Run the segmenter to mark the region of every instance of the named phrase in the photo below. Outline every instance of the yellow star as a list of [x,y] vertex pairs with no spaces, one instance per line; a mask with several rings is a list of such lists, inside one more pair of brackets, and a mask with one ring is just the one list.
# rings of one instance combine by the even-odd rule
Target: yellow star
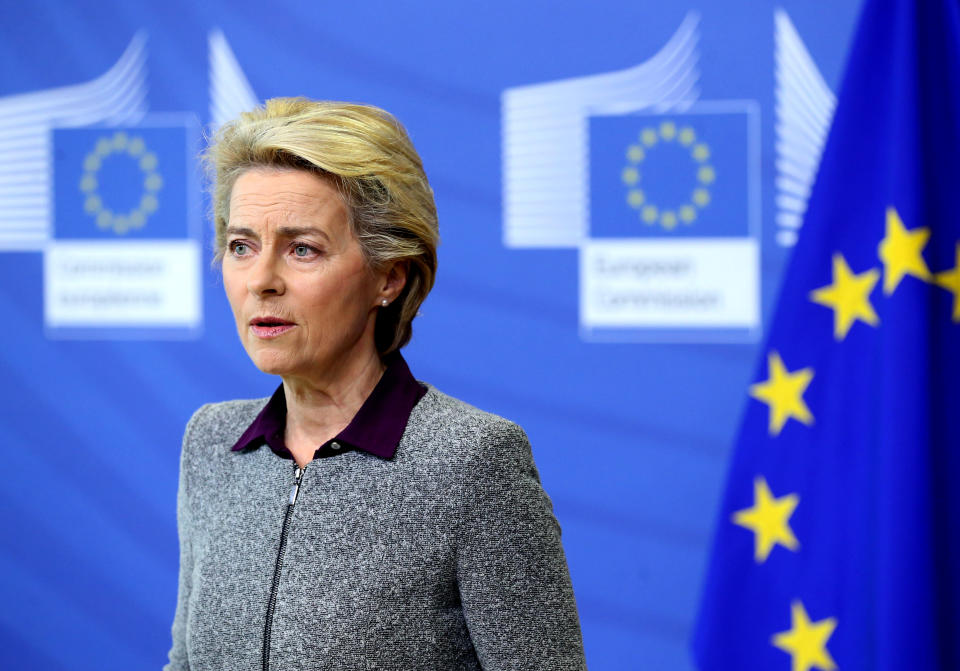
[[813,667],[826,671],[832,671],[838,668],[825,646],[837,625],[837,619],[832,617],[812,623],[801,601],[796,600],[791,603],[791,616],[792,622],[790,630],[776,634],[772,638],[772,644],[792,655],[792,671],[808,671]]
[[791,550],[796,551],[800,544],[787,523],[799,501],[797,494],[789,494],[779,498],[773,496],[764,477],[758,475],[754,480],[754,507],[734,512],[732,518],[734,523],[751,530],[755,535],[755,561],[762,564],[769,555],[773,547],[778,543]]
[[876,326],[880,321],[869,300],[870,295],[879,278],[879,270],[871,269],[858,275],[853,273],[841,253],[835,253],[832,258],[833,284],[811,291],[810,296],[812,301],[834,309],[834,336],[837,341],[843,340],[857,318],[872,326]]
[[791,373],[786,368],[777,351],[771,351],[768,355],[769,380],[753,384],[749,389],[750,395],[768,405],[770,409],[769,424],[770,435],[778,435],[788,419],[792,417],[806,425],[812,424],[814,419],[802,396],[815,375],[813,369],[808,367]]
[[941,272],[936,274],[935,279],[936,284],[951,291],[954,295],[953,318],[953,322],[960,322],[960,241],[956,246],[956,265],[952,270]]
[[910,274],[922,280],[930,280],[930,272],[922,256],[922,251],[930,236],[930,229],[925,227],[907,231],[895,208],[889,206],[886,211],[886,234],[879,246],[879,255],[884,264],[884,293],[889,296],[894,291],[905,274]]

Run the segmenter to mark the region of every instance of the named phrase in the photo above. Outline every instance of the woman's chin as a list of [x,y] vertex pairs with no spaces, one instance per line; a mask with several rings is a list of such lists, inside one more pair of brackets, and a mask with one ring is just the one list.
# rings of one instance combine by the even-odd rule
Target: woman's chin
[[251,354],[251,359],[255,366],[261,371],[266,374],[282,376],[287,374],[292,371],[293,367],[291,362],[288,357],[280,356],[273,352],[262,352],[256,352]]

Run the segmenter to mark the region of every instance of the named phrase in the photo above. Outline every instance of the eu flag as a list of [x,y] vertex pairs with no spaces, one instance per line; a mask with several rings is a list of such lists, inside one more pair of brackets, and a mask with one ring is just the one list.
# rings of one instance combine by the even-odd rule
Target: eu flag
[[754,381],[732,459],[694,640],[694,653],[700,669],[832,670],[960,669],[960,222],[960,14],[957,0],[867,0],[854,41],[835,115],[801,233],[783,282],[781,295]]

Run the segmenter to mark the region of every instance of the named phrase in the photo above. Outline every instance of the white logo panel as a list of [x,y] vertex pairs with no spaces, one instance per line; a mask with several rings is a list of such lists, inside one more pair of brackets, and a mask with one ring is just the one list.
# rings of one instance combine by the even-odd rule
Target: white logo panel
[[197,328],[201,323],[200,268],[200,245],[194,240],[151,240],[145,241],[89,242],[85,241],[59,242],[50,245],[44,252],[45,323],[48,328],[81,327],[173,327]]
[[684,328],[697,327],[753,329],[759,325],[758,277],[759,251],[757,242],[754,238],[653,240],[632,238],[592,240],[581,245],[580,264],[580,326],[586,331],[599,328]]

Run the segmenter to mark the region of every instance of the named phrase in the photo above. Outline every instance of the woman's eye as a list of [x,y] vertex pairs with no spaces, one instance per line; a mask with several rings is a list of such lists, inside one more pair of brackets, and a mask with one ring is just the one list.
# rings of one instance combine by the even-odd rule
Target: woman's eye
[[295,255],[298,257],[304,258],[312,255],[316,250],[309,246],[304,244],[296,244],[293,250]]

